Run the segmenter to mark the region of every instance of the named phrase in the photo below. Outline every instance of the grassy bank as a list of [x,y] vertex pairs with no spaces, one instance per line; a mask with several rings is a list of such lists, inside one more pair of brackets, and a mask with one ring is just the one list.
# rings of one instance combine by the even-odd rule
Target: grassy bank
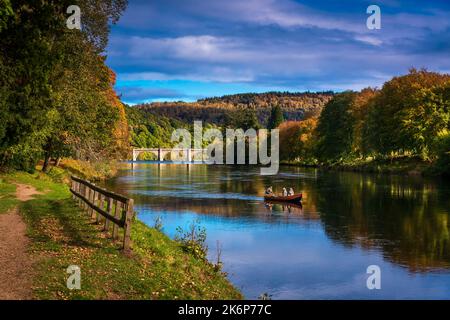
[[364,160],[362,159],[324,165],[319,165],[297,161],[281,162],[282,164],[287,165],[318,168],[328,170],[375,173],[410,175],[423,175],[428,176],[437,175],[441,174],[434,168],[433,163],[422,160],[418,158],[402,157],[389,159]]
[[[132,243],[133,252],[131,257],[126,257],[120,250],[120,243],[114,243],[101,231],[101,227],[93,223],[75,204],[66,185],[55,180],[63,181],[65,178],[61,170],[55,170],[48,175],[40,173],[28,174],[19,172],[0,175],[0,211],[4,212],[17,204],[27,226],[27,232],[31,242],[31,254],[33,258],[35,274],[33,288],[34,297],[38,299],[241,299],[241,294],[232,286],[221,272],[216,271],[212,265],[185,252],[179,244],[155,229],[147,227],[139,221],[134,222],[132,228]],[[33,186],[42,193],[31,200],[19,203],[14,197],[15,187],[14,183],[21,183]],[[69,290],[66,286],[68,275],[65,270],[71,265],[78,265],[81,270],[81,290]]]
[[67,158],[64,158],[59,165],[62,168],[66,171],[81,178],[86,179],[91,181],[95,181],[104,180],[115,176],[118,170],[118,163],[115,161],[111,161],[107,162],[105,161],[91,162],[87,161],[75,160]]

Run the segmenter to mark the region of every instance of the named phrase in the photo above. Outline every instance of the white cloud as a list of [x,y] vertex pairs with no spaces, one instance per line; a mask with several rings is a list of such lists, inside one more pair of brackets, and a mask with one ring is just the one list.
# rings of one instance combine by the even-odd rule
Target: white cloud
[[165,38],[132,37],[129,43],[129,54],[134,57],[141,57],[145,56],[166,55],[175,58],[191,60],[224,61],[231,61],[240,59],[246,54],[242,48],[243,43],[233,38],[210,36],[212,35],[202,35],[198,36],[189,35],[181,37]]
[[377,38],[372,36],[358,35],[356,37],[355,35],[355,40],[369,44],[376,46],[379,46],[383,44],[383,41]]
[[250,82],[256,80],[251,71],[235,71],[225,67],[210,67],[207,71],[198,73],[178,73],[170,74],[154,72],[137,72],[119,73],[120,80],[123,82],[134,81],[158,81],[181,80],[227,83],[240,82]]

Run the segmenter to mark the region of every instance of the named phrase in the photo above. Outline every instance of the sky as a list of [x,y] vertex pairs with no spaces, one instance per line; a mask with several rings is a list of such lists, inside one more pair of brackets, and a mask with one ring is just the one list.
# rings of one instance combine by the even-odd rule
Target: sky
[[[193,0],[129,0],[128,8],[117,25],[113,26],[107,51],[107,63],[117,74],[116,89],[124,102],[131,104],[155,101],[194,101],[200,98],[247,92],[285,91],[329,91],[359,90],[367,86],[378,87],[394,76],[404,74],[412,67],[450,73],[450,0],[444,0]],[[371,5],[378,5],[381,10],[381,30],[369,30],[365,24],[369,15],[366,9]]]

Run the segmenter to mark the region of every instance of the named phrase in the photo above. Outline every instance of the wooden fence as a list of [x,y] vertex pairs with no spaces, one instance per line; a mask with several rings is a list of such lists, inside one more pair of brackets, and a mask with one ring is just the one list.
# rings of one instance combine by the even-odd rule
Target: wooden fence
[[71,186],[70,190],[74,198],[78,203],[92,218],[96,219],[96,223],[101,223],[104,219],[104,231],[108,232],[110,228],[110,224],[112,224],[112,239],[116,241],[119,237],[119,228],[123,228],[123,249],[128,252],[130,248],[130,240],[131,224],[134,212],[133,209],[133,200],[118,194],[111,192],[96,185],[88,181],[72,176],[71,179]]

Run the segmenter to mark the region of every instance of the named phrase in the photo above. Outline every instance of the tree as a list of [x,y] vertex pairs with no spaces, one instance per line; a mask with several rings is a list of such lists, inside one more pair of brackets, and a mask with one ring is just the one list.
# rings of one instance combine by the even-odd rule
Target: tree
[[438,135],[435,139],[434,152],[437,156],[436,167],[439,172],[450,176],[450,130],[445,130],[438,134]]
[[318,159],[322,162],[332,162],[339,161],[351,154],[353,141],[353,130],[355,122],[355,118],[352,112],[352,106],[357,95],[355,92],[348,91],[337,95],[329,102],[325,106],[319,118],[316,132],[318,141],[317,140],[316,154]]
[[2,108],[0,121],[2,128],[0,132],[0,165],[14,165],[19,168],[30,169],[38,158],[48,132],[48,119],[52,117],[51,112],[52,99],[49,79],[55,67],[61,59],[61,55],[54,51],[53,46],[64,34],[65,8],[70,5],[69,1],[61,1],[55,2],[18,0],[13,2],[7,1],[0,1],[2,21],[0,29],[0,62],[1,67],[0,80],[0,96]]
[[450,80],[449,82],[430,88],[424,88],[419,91],[415,97],[413,105],[404,108],[401,112],[402,122],[401,131],[404,136],[408,137],[411,142],[411,148],[424,159],[427,159],[434,156],[432,151],[435,141],[439,134],[449,128],[450,124]]
[[274,129],[278,127],[284,120],[283,113],[281,107],[278,105],[274,105],[273,107],[272,105],[270,117],[268,123],[268,129]]
[[227,118],[225,122],[225,127],[236,129],[242,129],[245,131],[252,128],[253,129],[258,130],[261,126],[259,122],[256,114],[256,110],[253,108],[240,106],[237,110],[228,113]]
[[352,116],[354,120],[353,127],[352,140],[352,144],[351,151],[355,156],[360,157],[368,153],[368,148],[366,145],[364,138],[364,125],[367,120],[368,110],[370,110],[371,105],[373,98],[378,94],[378,90],[371,88],[365,88],[355,95],[350,111]]
[[288,161],[299,160],[306,162],[314,162],[314,131],[317,125],[317,119],[313,118],[301,121],[286,121],[279,126],[280,142],[280,159]]
[[84,49],[67,55],[67,60],[71,62],[69,66],[62,64],[55,72],[55,77],[51,79],[53,90],[54,111],[57,115],[59,121],[54,121],[50,128],[51,132],[47,137],[44,147],[44,166],[42,170],[46,171],[50,157],[70,156],[84,160],[97,160],[110,158],[115,156],[120,157],[125,151],[126,146],[122,140],[127,138],[127,131],[123,132],[124,136],[119,136],[118,129],[124,125],[127,127],[125,115],[121,113],[123,107],[112,89],[115,79],[114,73],[104,64],[104,58],[97,55],[89,43],[85,42],[77,45],[85,45]]
[[[103,129],[111,129],[111,113],[106,110],[107,102],[107,91],[110,86],[108,71],[100,54],[105,47],[110,23],[116,22],[126,4],[123,0],[81,1],[13,1],[1,0],[0,5],[0,63],[0,103],[2,107],[0,114],[0,166],[13,166],[17,168],[32,169],[39,158],[45,153],[47,161],[51,154],[64,154],[70,151],[67,143],[79,127],[82,120],[91,120],[91,138]],[[66,26],[66,8],[73,4],[80,5],[83,13],[83,31],[69,30]],[[99,135],[96,139],[100,143],[106,136]],[[93,109],[99,111],[94,116],[89,112]],[[82,112],[75,111],[83,106],[87,108]],[[9,17],[12,12],[13,18],[3,20],[3,16]],[[83,145],[88,144],[89,140],[84,140]],[[93,105],[86,106],[88,102],[93,102]],[[82,139],[81,129],[78,139]],[[75,107],[76,102],[82,103]]]
[[429,108],[420,107],[423,100],[423,96],[426,91],[436,86],[443,85],[450,80],[450,76],[424,70],[419,70],[412,69],[409,74],[399,77],[395,77],[391,80],[385,83],[380,91],[372,101],[367,120],[363,130],[368,149],[377,154],[384,156],[390,156],[394,154],[411,154],[416,155],[421,154],[424,149],[424,145],[417,141],[418,137],[414,132],[413,126],[419,122],[423,124],[420,115],[424,115],[425,111],[421,111]]

